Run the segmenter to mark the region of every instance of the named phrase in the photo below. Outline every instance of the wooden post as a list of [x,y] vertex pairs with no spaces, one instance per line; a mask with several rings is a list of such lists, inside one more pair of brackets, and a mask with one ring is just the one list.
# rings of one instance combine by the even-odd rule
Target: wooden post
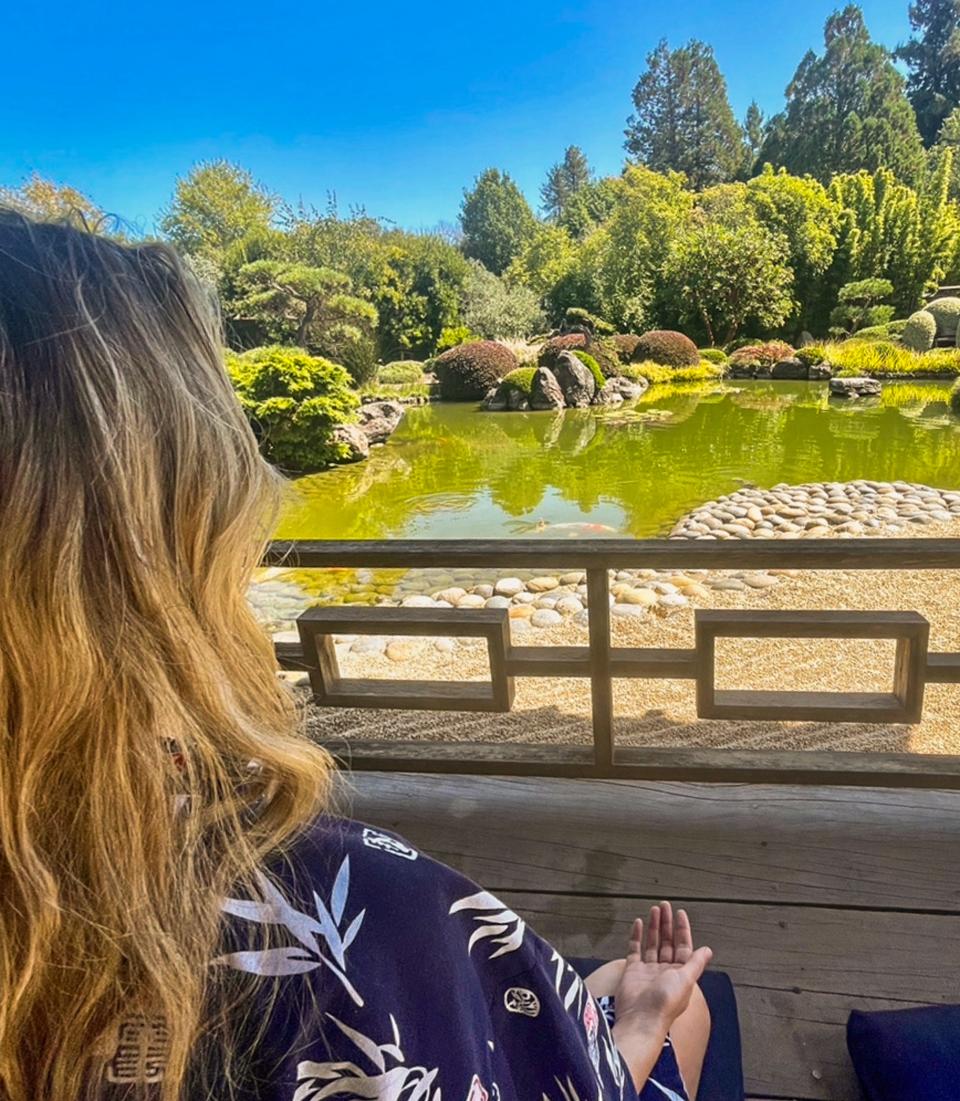
[[610,656],[611,646],[608,572],[605,567],[587,570],[591,696],[595,763],[602,767],[612,766],[614,754],[613,725],[613,700]]

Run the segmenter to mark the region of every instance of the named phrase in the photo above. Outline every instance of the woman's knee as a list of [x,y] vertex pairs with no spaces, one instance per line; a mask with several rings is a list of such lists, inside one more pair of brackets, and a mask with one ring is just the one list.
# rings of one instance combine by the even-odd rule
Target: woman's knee
[[681,1074],[691,1100],[696,1097],[711,1029],[711,1018],[708,1004],[698,985],[694,990],[687,1008],[676,1020],[671,1029],[671,1037]]

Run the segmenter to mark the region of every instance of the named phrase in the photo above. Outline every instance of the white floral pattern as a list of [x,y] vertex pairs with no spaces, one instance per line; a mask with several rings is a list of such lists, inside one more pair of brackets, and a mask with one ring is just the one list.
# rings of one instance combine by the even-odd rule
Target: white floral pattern
[[471,953],[474,945],[485,939],[491,939],[492,943],[499,946],[488,958],[492,960],[511,952],[517,951],[521,946],[526,926],[524,921],[489,892],[481,891],[454,902],[448,911],[450,915],[469,910],[482,911],[473,917],[475,921],[484,923],[474,930],[467,944],[467,955]]

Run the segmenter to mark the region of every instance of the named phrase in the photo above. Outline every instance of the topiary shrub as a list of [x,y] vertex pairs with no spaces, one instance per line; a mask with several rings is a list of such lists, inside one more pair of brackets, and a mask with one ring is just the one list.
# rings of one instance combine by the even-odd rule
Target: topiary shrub
[[718,365],[725,365],[728,361],[728,356],[722,349],[710,347],[699,349],[699,355],[702,360]]
[[628,364],[632,361],[633,354],[640,339],[639,335],[635,334],[616,334],[611,339],[613,344],[616,346],[621,363]]
[[480,400],[508,374],[519,366],[516,356],[502,344],[492,341],[478,341],[459,345],[445,352],[434,360],[434,368],[438,377],[441,399],[453,401],[467,401]]
[[250,350],[240,355],[227,353],[226,366],[241,405],[250,421],[264,455],[269,461],[290,472],[301,473],[318,470],[347,457],[348,448],[332,439],[333,429],[354,420],[353,414],[359,403],[351,389],[349,375],[343,367],[297,348],[269,346]]
[[410,361],[396,361],[380,367],[377,373],[377,381],[384,385],[402,385],[423,382],[424,364],[418,361]]
[[581,350],[575,350],[573,353],[592,373],[598,391],[604,388],[606,379],[596,359],[588,352]]
[[585,350],[596,360],[603,374],[606,379],[618,377],[622,374],[622,366],[618,349],[611,339],[606,337],[593,339],[587,346]]
[[693,341],[680,332],[665,330],[653,330],[641,335],[633,352],[633,362],[649,361],[671,367],[694,366],[700,362],[699,352]]
[[925,308],[935,319],[937,332],[937,336],[954,338],[958,330],[958,322],[960,322],[960,297],[944,297],[930,301]]
[[900,338],[902,343],[905,347],[918,352],[924,352],[932,349],[937,333],[937,322],[935,317],[929,310],[918,310],[908,318]]
[[565,311],[564,320],[564,325],[568,327],[583,326],[595,334],[611,334],[615,331],[613,326],[592,314],[585,309],[577,307],[570,307]]
[[533,380],[537,367],[519,367],[512,371],[503,378],[498,389],[500,394],[504,396],[512,391],[517,391],[527,398],[531,397]]
[[548,339],[541,349],[538,358],[538,365],[553,369],[552,368],[560,352],[567,351],[586,350],[588,343],[588,336],[583,333],[568,333]]
[[733,352],[729,358],[729,362],[735,366],[771,366],[795,355],[793,347],[782,341],[769,341],[744,346]]
[[795,355],[800,361],[807,367],[818,365],[824,362],[826,358],[826,351],[822,344],[811,344],[796,350]]

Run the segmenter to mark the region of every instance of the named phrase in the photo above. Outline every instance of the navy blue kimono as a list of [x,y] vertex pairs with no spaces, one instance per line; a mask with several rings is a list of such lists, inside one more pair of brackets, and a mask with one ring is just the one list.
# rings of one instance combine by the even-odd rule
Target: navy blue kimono
[[[512,910],[460,874],[422,854],[395,835],[352,821],[324,818],[317,821],[284,858],[259,879],[259,897],[224,900],[228,938],[217,965],[272,978],[280,987],[265,1024],[259,1066],[271,1068],[250,1095],[261,1101],[320,1101],[327,1098],[405,1101],[637,1101],[637,1093],[612,1038],[608,1018],[573,969]],[[668,1042],[638,1101],[688,1101],[674,1055]],[[270,947],[249,950],[251,923],[271,926]]]

